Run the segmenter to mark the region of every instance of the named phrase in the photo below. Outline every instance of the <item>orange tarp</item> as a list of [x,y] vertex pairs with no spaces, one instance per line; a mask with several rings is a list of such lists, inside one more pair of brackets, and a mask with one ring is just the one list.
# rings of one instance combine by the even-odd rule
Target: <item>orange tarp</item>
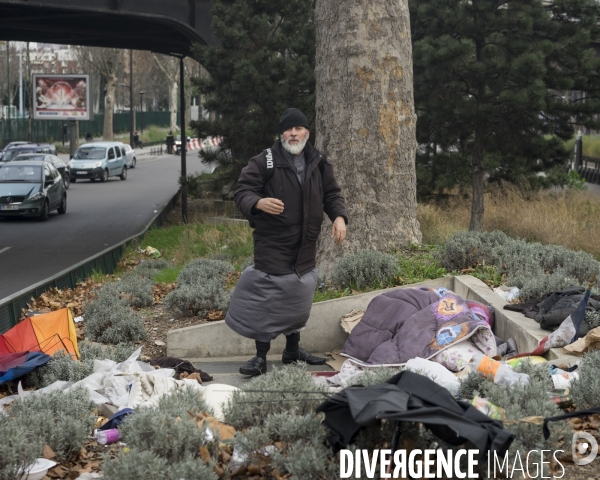
[[31,351],[40,351],[39,343],[29,319],[27,318],[5,333],[2,336],[8,348],[6,352],[0,352],[1,353],[11,353]]
[[30,318],[34,332],[40,343],[43,352],[49,355],[53,355],[57,351],[62,350],[66,347],[69,354],[75,354],[79,359],[79,354],[75,329],[73,318],[69,309],[65,308],[49,313],[35,316]]
[[0,336],[0,354],[7,353],[30,351],[41,351],[47,354],[51,355],[60,350],[64,350],[68,353],[79,358],[76,333],[72,314],[68,308],[59,310],[25,319],[7,332]]

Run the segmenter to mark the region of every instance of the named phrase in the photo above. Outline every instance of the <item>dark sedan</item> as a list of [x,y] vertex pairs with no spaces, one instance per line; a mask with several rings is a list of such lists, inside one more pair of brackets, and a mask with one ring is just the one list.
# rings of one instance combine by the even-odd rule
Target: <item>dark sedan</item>
[[26,154],[21,154],[11,160],[14,161],[45,161],[49,162],[58,170],[62,177],[65,189],[69,189],[70,183],[70,168],[65,162],[55,155],[42,154],[36,153],[28,153]]
[[67,194],[62,177],[50,162],[42,161],[20,161],[18,162],[10,162],[0,165],[0,217],[20,216],[35,217],[42,221],[47,220],[51,211],[57,210],[60,215],[66,213],[67,203]]

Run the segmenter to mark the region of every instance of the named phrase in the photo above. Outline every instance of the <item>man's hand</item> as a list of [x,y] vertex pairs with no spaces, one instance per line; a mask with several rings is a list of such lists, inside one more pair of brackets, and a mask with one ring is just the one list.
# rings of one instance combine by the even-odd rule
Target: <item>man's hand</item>
[[282,213],[284,209],[284,205],[282,201],[278,199],[274,198],[262,198],[256,203],[255,208],[269,214],[278,215]]
[[334,243],[338,245],[342,243],[346,236],[346,227],[344,218],[342,216],[338,216],[333,223],[332,228],[331,238],[334,238]]

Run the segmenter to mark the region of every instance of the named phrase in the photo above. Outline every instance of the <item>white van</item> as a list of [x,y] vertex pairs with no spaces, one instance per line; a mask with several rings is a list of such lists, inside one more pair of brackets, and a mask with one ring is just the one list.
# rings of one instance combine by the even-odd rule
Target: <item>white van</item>
[[122,149],[123,144],[120,142],[98,142],[94,143],[87,143],[78,148],[69,163],[71,171],[71,182],[75,182],[80,179],[88,179],[92,182],[99,178],[101,182],[107,181],[109,177],[118,176],[122,180],[126,180],[127,176],[127,160]]

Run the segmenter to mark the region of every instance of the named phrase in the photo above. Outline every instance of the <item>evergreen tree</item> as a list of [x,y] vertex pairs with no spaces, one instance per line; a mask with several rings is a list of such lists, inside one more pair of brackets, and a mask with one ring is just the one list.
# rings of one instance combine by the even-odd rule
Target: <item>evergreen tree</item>
[[233,184],[249,159],[272,145],[277,136],[279,116],[288,108],[295,107],[303,111],[313,127],[315,114],[315,81],[314,77],[315,35],[312,0],[236,0],[231,6],[215,0],[212,28],[220,43],[219,47],[195,45],[194,56],[211,74],[205,78],[194,78],[193,82],[201,94],[205,95],[205,109],[216,114],[215,121],[204,120],[190,124],[199,137],[222,136],[221,149],[217,152],[201,151],[203,162],[218,161],[222,176]]
[[[421,190],[441,189],[467,181],[469,170],[473,194],[470,230],[482,230],[484,179],[518,181],[535,179],[538,174],[564,165],[568,155],[562,141],[572,137],[575,124],[597,129],[596,113],[600,113],[599,65],[590,42],[597,37],[598,4],[593,0],[410,0],[415,86],[415,100],[418,116],[417,138],[421,148],[418,156]],[[562,95],[567,90],[586,91],[585,101],[568,102]]]

